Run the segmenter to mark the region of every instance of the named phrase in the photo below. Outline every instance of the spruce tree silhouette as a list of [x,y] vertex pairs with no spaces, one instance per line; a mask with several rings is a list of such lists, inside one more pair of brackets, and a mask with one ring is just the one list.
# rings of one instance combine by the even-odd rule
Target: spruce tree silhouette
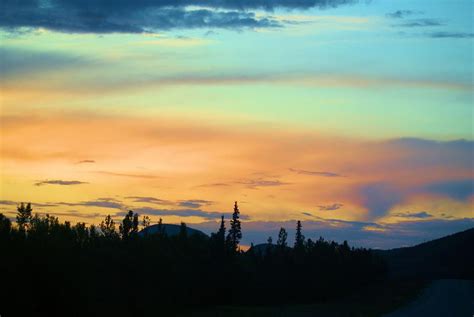
[[288,237],[286,230],[282,227],[281,227],[278,235],[277,246],[280,250],[283,250],[287,248],[287,235]]
[[17,223],[19,227],[20,232],[24,232],[28,230],[32,217],[32,212],[31,203],[26,204],[22,203],[17,207],[17,215],[16,217]]
[[305,238],[303,234],[302,233],[302,226],[301,221],[298,220],[297,222],[297,226],[296,230],[294,246],[295,250],[296,251],[300,252],[304,250],[305,242]]
[[221,221],[219,229],[216,235],[216,241],[220,249],[224,249],[225,247],[225,238],[226,230],[224,216],[221,216]]
[[240,214],[238,206],[237,201],[235,201],[233,215],[232,213],[232,218],[230,222],[230,227],[226,242],[229,248],[232,252],[236,252],[238,249],[240,240],[242,237],[241,227],[241,223],[239,219],[240,218]]

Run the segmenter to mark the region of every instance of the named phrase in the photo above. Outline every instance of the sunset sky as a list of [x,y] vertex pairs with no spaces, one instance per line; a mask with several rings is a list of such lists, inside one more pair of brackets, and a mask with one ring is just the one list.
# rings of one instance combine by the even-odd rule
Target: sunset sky
[[281,226],[294,230],[296,220],[302,220],[305,237],[347,240],[354,245],[380,248],[401,247],[474,227],[473,52],[473,2],[469,0],[401,0],[397,1],[305,0],[138,0],[134,1],[78,0],[0,0],[0,211],[13,219],[18,202],[33,202],[34,212],[54,214],[63,220],[98,224],[108,213],[119,221],[128,209],[168,223],[183,222],[210,233],[223,213],[228,220],[237,199],[243,217],[243,244],[260,243],[273,235],[274,241]]

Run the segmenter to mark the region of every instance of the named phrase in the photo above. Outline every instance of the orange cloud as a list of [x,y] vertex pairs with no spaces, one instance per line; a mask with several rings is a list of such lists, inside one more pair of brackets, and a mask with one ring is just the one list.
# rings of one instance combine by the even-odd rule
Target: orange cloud
[[[412,197],[423,194],[422,187],[432,182],[473,177],[469,159],[459,159],[471,150],[472,141],[438,142],[414,139],[405,139],[373,142],[318,134],[296,129],[289,131],[237,126],[230,124],[207,124],[171,117],[132,117],[108,116],[90,113],[55,113],[51,111],[40,115],[2,115],[1,120],[1,165],[2,199],[45,202],[66,201],[83,201],[112,196],[159,197],[166,200],[180,201],[188,197],[215,202],[211,211],[225,211],[229,209],[229,201],[243,201],[243,209],[253,220],[294,219],[304,212],[314,216],[347,220],[365,220],[385,215],[396,207],[399,213]],[[33,186],[39,180],[79,180],[88,186]],[[467,201],[449,205],[457,210],[465,208]],[[416,201],[417,208],[430,207],[428,202]],[[76,164],[86,157],[95,164]],[[146,202],[131,205],[137,208],[146,207]],[[382,192],[370,188],[380,188],[380,184],[387,184]],[[89,212],[98,212],[98,206],[94,206]],[[338,208],[320,208],[337,204]],[[444,199],[432,192],[434,199]],[[83,213],[86,206],[79,207]]]

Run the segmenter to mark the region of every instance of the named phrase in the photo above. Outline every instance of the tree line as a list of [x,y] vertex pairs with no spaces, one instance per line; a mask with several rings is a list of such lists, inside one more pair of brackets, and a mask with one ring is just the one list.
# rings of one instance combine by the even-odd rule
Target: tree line
[[246,252],[241,251],[242,227],[239,208],[236,201],[228,230],[223,216],[215,233],[210,236],[189,234],[185,223],[181,223],[178,235],[167,235],[160,218],[156,234],[143,234],[150,225],[149,217],[129,211],[118,225],[109,214],[98,226],[81,223],[60,222],[58,218],[50,215],[33,215],[31,204],[20,204],[17,208],[16,225],[0,213],[0,267],[1,285],[0,314],[11,315],[110,315],[143,316],[170,315],[210,306],[237,305],[311,303],[325,301],[350,294],[369,284],[383,282],[386,276],[386,264],[370,250],[350,247],[346,241],[341,244],[321,238],[315,241],[305,238],[301,221],[296,222],[296,233],[293,247],[288,246],[288,233],[281,227],[276,244],[269,238],[266,244],[253,246]]

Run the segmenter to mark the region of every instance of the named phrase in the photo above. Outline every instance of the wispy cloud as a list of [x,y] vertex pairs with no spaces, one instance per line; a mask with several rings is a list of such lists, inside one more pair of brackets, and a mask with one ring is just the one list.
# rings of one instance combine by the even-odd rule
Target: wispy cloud
[[437,182],[433,182],[426,185],[421,189],[428,191],[426,192],[447,196],[453,199],[462,200],[466,200],[474,195],[474,179],[456,179],[452,180],[448,180]]
[[76,185],[87,184],[89,183],[75,180],[70,181],[66,180],[46,180],[42,181],[39,181],[34,184],[35,186],[52,185],[56,185],[67,186]]
[[394,26],[403,27],[412,27],[410,28],[417,27],[427,27],[440,26],[444,25],[444,23],[437,19],[423,18],[425,19],[416,19],[408,20],[405,22],[394,25]]
[[77,162],[77,164],[85,164],[92,163],[96,163],[96,162],[95,160],[91,160],[87,159],[89,160],[82,160]]
[[427,33],[427,36],[433,38],[440,38],[438,39],[446,38],[450,38],[467,39],[472,38],[474,37],[474,33],[462,32],[440,32],[442,31],[438,32]]
[[421,211],[423,212],[407,213],[398,213],[393,215],[393,216],[403,218],[417,218],[421,219],[428,218],[432,218],[433,216],[433,215],[425,211]]
[[397,19],[402,19],[407,17],[408,16],[422,14],[424,13],[420,11],[406,10],[396,10],[398,11],[391,12],[386,14],[387,17]]
[[319,210],[330,211],[336,210],[341,208],[344,205],[341,203],[332,203],[334,204],[324,205],[320,205],[318,206]]
[[56,203],[59,205],[70,206],[76,206],[97,207],[103,208],[118,209],[125,209],[126,207],[123,203],[115,199],[109,198],[99,198],[95,200],[94,200],[78,202],[60,202]]
[[[55,207],[58,205],[54,203],[41,203],[33,202],[31,203],[33,207]],[[0,205],[16,206],[20,204],[21,202],[14,201],[8,200],[0,200]]]
[[192,200],[186,200],[180,201],[179,200],[178,205],[182,207],[193,208],[200,208],[204,206],[208,206],[213,204],[213,202],[211,201],[205,200],[196,199]]
[[227,187],[231,185],[227,183],[210,183],[208,184],[204,184],[196,186],[197,187]]
[[150,179],[159,178],[159,176],[147,174],[143,174],[127,173],[114,172],[104,171],[97,171],[93,173],[96,173],[106,175],[121,177],[140,178],[146,179]]
[[280,180],[257,179],[246,179],[248,180],[243,180],[237,181],[234,183],[244,185],[249,188],[256,189],[260,187],[271,187],[278,186],[289,185],[290,183],[280,181]]
[[290,168],[289,170],[293,172],[298,174],[315,176],[330,177],[343,177],[343,175],[337,173],[325,171],[310,171],[298,169]]
[[127,196],[126,199],[131,199],[134,201],[132,202],[141,203],[149,203],[159,205],[173,205],[176,203],[171,201],[153,197],[133,196]]

